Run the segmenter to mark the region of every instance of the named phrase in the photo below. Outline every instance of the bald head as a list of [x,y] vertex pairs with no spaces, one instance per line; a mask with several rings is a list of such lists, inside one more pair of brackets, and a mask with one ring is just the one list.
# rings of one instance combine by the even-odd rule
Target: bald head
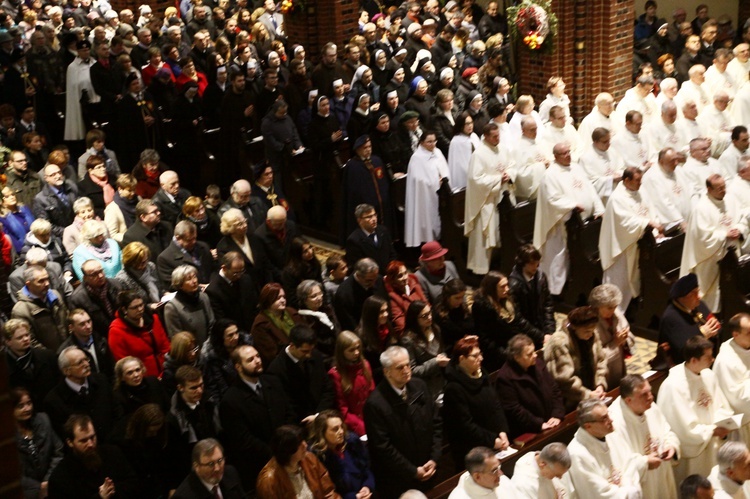
[[161,188],[166,192],[175,197],[178,194],[180,186],[179,178],[176,172],[169,170],[167,170],[160,175],[159,180]]
[[267,213],[267,220],[273,222],[283,221],[285,222],[287,218],[287,214],[286,209],[281,206],[274,206],[269,209]]
[[538,126],[535,119],[530,116],[525,116],[521,121],[522,135],[527,138],[532,139],[536,139],[537,136]]

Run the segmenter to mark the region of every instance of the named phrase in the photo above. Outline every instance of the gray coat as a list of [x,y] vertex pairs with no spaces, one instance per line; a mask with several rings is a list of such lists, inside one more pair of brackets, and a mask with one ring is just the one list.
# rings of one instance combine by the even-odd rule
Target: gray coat
[[177,295],[165,305],[164,311],[165,325],[167,333],[170,338],[175,334],[182,331],[187,331],[193,334],[198,345],[203,344],[209,336],[215,321],[214,314],[208,296],[203,293],[199,293],[199,306],[195,307],[185,302]]

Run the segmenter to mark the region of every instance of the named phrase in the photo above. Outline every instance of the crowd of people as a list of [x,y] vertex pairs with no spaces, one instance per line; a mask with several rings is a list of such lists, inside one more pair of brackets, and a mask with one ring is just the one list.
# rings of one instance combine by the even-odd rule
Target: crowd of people
[[[25,497],[120,497],[399,498],[436,486],[439,465],[465,471],[451,497],[556,497],[576,490],[579,497],[677,498],[713,488],[733,495],[749,477],[749,377],[750,315],[724,318],[733,337],[719,346],[720,310],[717,263],[726,251],[744,251],[748,239],[750,84],[750,29],[729,38],[703,5],[692,24],[678,8],[674,23],[661,23],[651,0],[634,28],[657,62],[638,61],[635,85],[616,106],[611,94],[600,94],[591,113],[575,128],[563,79],[552,75],[544,102],[517,93],[506,17],[495,1],[482,8],[471,0],[385,5],[376,0],[361,2],[360,33],[343,46],[327,43],[316,65],[285,30],[278,4],[248,5],[247,0],[185,1],[158,16],[148,6],[117,12],[104,0],[72,0],[65,5],[5,0],[0,7],[0,66],[3,70],[0,139],[8,151],[0,217],[3,294],[9,308],[2,328]],[[681,270],[660,323],[660,359],[670,371],[655,405],[648,379],[626,372],[625,361],[635,344],[625,312],[640,292],[637,241],[650,230],[656,238],[686,232]],[[313,222],[331,224],[331,177],[339,150],[352,154],[343,171],[342,226],[345,253],[321,260],[298,226],[281,187],[282,167],[307,148],[317,166],[312,183]],[[553,299],[564,290],[568,268],[565,222],[576,214],[603,217],[599,247],[605,281],[558,326]],[[537,201],[533,243],[522,246],[508,276],[491,268],[492,251],[500,243],[497,204],[504,198]],[[469,268],[482,280],[470,291],[441,243],[438,190],[466,188],[465,224]],[[566,414],[576,409],[580,428],[569,446],[558,442],[519,458],[512,480],[502,475],[498,455],[515,440],[559,427]],[[204,130],[220,128],[217,184],[199,185]],[[400,225],[391,183],[406,176],[404,224]],[[398,241],[419,253],[418,268],[408,266]],[[265,160],[251,166],[248,148],[262,142]],[[608,408],[606,393],[618,386],[621,394]],[[440,458],[446,442],[452,459]]]

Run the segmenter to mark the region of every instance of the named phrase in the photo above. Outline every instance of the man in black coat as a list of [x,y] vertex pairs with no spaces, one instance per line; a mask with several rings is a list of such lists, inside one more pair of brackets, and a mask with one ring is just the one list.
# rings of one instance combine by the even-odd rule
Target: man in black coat
[[86,309],[80,308],[73,308],[68,315],[68,327],[70,335],[61,345],[57,353],[61,353],[67,347],[77,347],[87,355],[93,372],[104,374],[109,380],[113,380],[114,362],[107,341],[106,328],[103,333],[95,330],[92,320]]
[[54,164],[47,164],[43,170],[44,179],[46,183],[40,192],[35,196],[33,204],[33,213],[35,217],[48,220],[52,225],[52,232],[56,237],[61,238],[66,227],[72,224],[75,216],[73,209],[73,204],[77,197],[77,185],[70,180],[66,180],[60,167]]
[[121,244],[123,248],[132,242],[137,241],[146,245],[150,251],[150,258],[152,262],[156,263],[158,256],[170,245],[174,228],[166,222],[161,220],[160,210],[156,204],[149,199],[145,199],[138,202],[135,209],[136,221],[124,234]]
[[288,398],[277,378],[263,375],[262,362],[257,350],[251,346],[245,345],[237,348],[231,355],[240,378],[236,385],[228,389],[221,402],[219,412],[229,456],[241,475],[246,490],[254,490],[258,474],[272,456],[270,442],[275,429],[285,424],[295,423]]
[[545,335],[553,335],[556,329],[556,322],[554,316],[554,304],[550,294],[546,275],[539,268],[541,253],[531,244],[526,244],[520,247],[516,257],[516,263],[508,279],[511,293],[516,308],[516,312],[521,314],[531,325],[538,329]]
[[95,50],[96,58],[97,62],[90,67],[90,76],[93,88],[101,98],[102,121],[111,121],[116,102],[123,92],[123,78],[120,71],[115,71],[116,63],[116,58],[110,54],[110,44],[106,42],[96,45]]
[[50,418],[53,427],[59,435],[63,435],[63,427],[68,419],[72,414],[88,414],[92,420],[97,433],[102,439],[106,439],[113,427],[114,417],[114,408],[113,397],[109,382],[103,374],[93,374],[88,356],[77,347],[69,347],[60,353],[58,366],[65,377],[48,394],[44,402],[44,406]]
[[296,224],[292,221],[287,219],[287,210],[281,206],[274,206],[268,210],[265,224],[258,228],[255,234],[260,241],[268,258],[269,263],[272,276],[275,282],[281,282],[281,277],[282,271],[289,259],[289,253],[293,239],[301,235],[298,230]]
[[327,371],[323,354],[315,349],[317,338],[315,332],[309,327],[305,325],[296,325],[291,329],[289,337],[290,343],[269,365],[268,374],[279,379],[284,390],[290,399],[294,414],[295,421],[300,421],[308,425],[313,421],[317,413],[327,409],[334,409],[336,405],[336,398],[333,385]]
[[190,191],[180,187],[180,182],[178,174],[173,171],[169,170],[162,173],[159,178],[160,188],[151,199],[160,209],[163,220],[174,226],[177,222],[183,206],[187,198],[191,196]]
[[399,258],[394,248],[389,230],[384,226],[378,224],[378,216],[374,206],[367,204],[362,204],[357,206],[354,212],[359,228],[355,229],[347,238],[345,246],[345,259],[349,267],[354,268],[357,262],[363,258],[370,258],[378,264],[381,275],[385,275],[385,270],[390,262]]
[[100,444],[101,434],[98,438],[90,417],[82,414],[76,414],[66,420],[64,427],[65,432],[60,434],[65,436],[69,451],[51,474],[49,481],[49,497],[74,498],[112,497],[116,494],[116,498],[140,498],[140,490],[137,476],[118,447]]
[[354,272],[341,283],[334,297],[334,309],[340,323],[342,330],[355,330],[360,321],[364,300],[373,295],[377,295],[388,301],[388,296],[384,286],[383,278],[379,274],[379,268],[376,262],[368,257],[358,261],[354,267]]
[[209,285],[205,291],[208,296],[217,321],[223,318],[234,320],[242,331],[250,331],[257,314],[257,306],[259,294],[258,283],[249,275],[245,273],[245,261],[240,253],[234,251],[226,253],[222,258],[220,270],[212,275]]
[[169,245],[157,258],[157,269],[164,289],[170,289],[172,272],[181,265],[190,265],[196,268],[199,283],[208,284],[215,266],[213,257],[210,249],[206,243],[197,240],[197,228],[193,222],[184,220],[177,223],[174,232],[174,237]]
[[380,497],[395,497],[412,488],[424,491],[432,488],[442,445],[441,421],[433,400],[422,380],[412,377],[408,352],[404,347],[392,346],[385,351],[382,357],[383,372],[385,377],[371,394],[364,406],[364,417],[368,438],[368,447],[372,460],[372,466]]
[[215,486],[223,499],[244,499],[246,495],[242,487],[237,470],[232,466],[225,464],[224,449],[216,439],[205,439],[200,441],[194,446],[192,454],[192,471],[179,486],[172,498],[177,499],[213,499],[219,495],[213,492]]
[[[87,311],[93,324],[93,330],[100,336],[106,338],[108,334],[109,326],[115,318],[115,313],[118,307],[117,299],[122,288],[117,280],[106,278],[101,264],[98,260],[90,259],[83,263],[81,269],[83,276],[83,283],[74,290],[69,299],[70,308],[78,308]],[[94,372],[102,372],[96,368]]]
[[41,407],[44,398],[51,389],[57,385],[61,378],[61,374],[58,367],[55,353],[45,348],[31,348],[32,336],[28,324],[22,320],[15,319],[8,321],[3,329],[3,334],[8,372],[8,379],[11,387],[23,387],[29,390],[32,400],[36,407]]
[[256,197],[252,196],[252,188],[249,182],[244,179],[239,179],[233,183],[230,189],[230,198],[225,201],[219,208],[217,213],[220,218],[226,211],[233,208],[239,209],[245,217],[247,222],[247,233],[249,237],[255,230],[264,223],[268,207],[264,206],[261,200]]

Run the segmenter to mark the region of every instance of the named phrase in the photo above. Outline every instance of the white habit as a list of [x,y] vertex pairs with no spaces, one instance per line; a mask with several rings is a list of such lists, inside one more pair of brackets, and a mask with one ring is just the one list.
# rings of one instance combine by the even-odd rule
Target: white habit
[[[483,140],[471,157],[467,178],[464,233],[468,240],[468,252],[467,267],[479,275],[488,273],[492,249],[500,246],[499,220],[498,207],[504,192],[508,191],[511,201],[515,204],[513,184],[517,173],[511,155],[507,149],[491,146]],[[510,178],[509,182],[502,182],[502,176],[507,173]]]
[[448,499],[506,499],[516,497],[511,481],[506,475],[500,476],[500,483],[498,487],[494,489],[488,489],[477,484],[470,475],[469,471],[465,471],[459,479],[458,485],[449,495]]
[[558,499],[562,497],[569,497],[566,488],[560,479],[555,478],[550,480],[541,476],[539,467],[536,458],[540,452],[528,452],[520,458],[515,464],[513,476],[511,480],[515,490],[516,495],[514,497],[518,499]]
[[511,153],[517,169],[517,176],[515,182],[515,190],[516,198],[520,200],[532,200],[537,198],[539,186],[546,169],[545,163],[546,155],[538,140],[534,140],[521,136],[517,141]]
[[742,425],[740,432],[743,441],[747,444],[750,440],[750,351],[739,346],[733,338],[722,343],[712,369],[716,376],[719,385],[734,412],[743,415]]
[[100,101],[100,97],[95,92],[90,76],[90,68],[96,61],[92,58],[85,62],[77,56],[67,68],[66,85],[66,106],[64,136],[64,140],[84,140],[86,133],[86,126],[83,119],[81,104],[81,99],[84,89],[88,94],[89,103],[96,103]]
[[662,224],[666,226],[676,222],[687,220],[691,209],[691,188],[685,179],[682,167],[678,165],[674,172],[667,172],[658,164],[651,168],[643,175],[641,189],[648,197],[654,210],[655,216]]
[[447,163],[441,151],[436,148],[431,152],[420,145],[411,157],[408,167],[406,190],[405,217],[405,243],[407,247],[416,247],[425,242],[439,239],[441,234],[441,224],[438,210],[439,206],[438,193],[441,183],[441,179],[449,176]]
[[452,138],[449,149],[448,160],[448,166],[451,189],[466,188],[466,180],[469,162],[473,151],[478,147],[481,141],[477,135],[473,132],[470,136],[460,133]]
[[584,209],[580,216],[585,219],[593,215],[602,215],[604,207],[593,186],[578,165],[573,164],[568,168],[554,161],[546,171],[540,186],[535,215],[533,245],[542,252],[541,268],[547,275],[551,294],[557,295],[561,293],[567,277],[569,262],[567,247],[567,236],[565,224],[572,214],[572,210],[579,206]]
[[606,204],[614,189],[615,185],[614,177],[621,177],[625,166],[622,158],[616,150],[611,147],[606,151],[600,151],[592,145],[588,146],[586,151],[581,157],[579,162],[585,173],[597,192],[603,204]]

